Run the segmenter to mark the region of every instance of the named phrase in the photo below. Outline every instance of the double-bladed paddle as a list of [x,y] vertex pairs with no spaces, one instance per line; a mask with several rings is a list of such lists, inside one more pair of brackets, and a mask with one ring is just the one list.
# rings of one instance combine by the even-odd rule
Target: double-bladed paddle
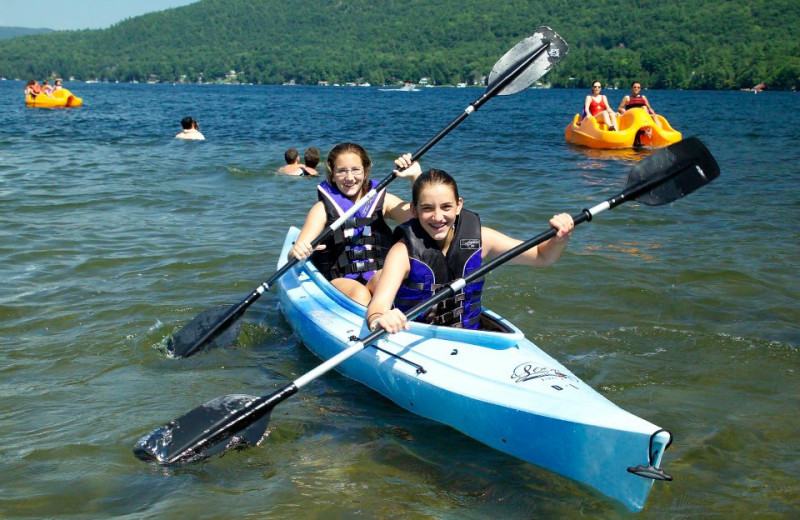
[[[488,78],[488,85],[483,94],[435,136],[413,154],[411,162],[417,161],[430,149],[471,114],[496,95],[511,95],[526,89],[550,70],[568,51],[568,45],[555,31],[543,25],[534,33],[521,41],[506,53],[494,66]],[[187,357],[207,346],[224,346],[233,343],[238,335],[241,325],[238,321],[245,311],[285,273],[299,261],[293,258],[241,301],[231,306],[219,306],[207,309],[169,338],[168,349],[174,357]],[[311,242],[312,247],[316,247],[349,219],[390,183],[395,179],[396,175],[392,172]]]
[[[296,393],[303,387],[381,338],[386,331],[377,331],[360,340],[294,381],[266,396],[230,395],[217,398],[158,428],[139,440],[133,450],[137,457],[163,464],[191,462],[224,452],[232,448],[258,444],[265,436],[269,414],[280,403]],[[593,207],[573,216],[575,225],[589,221],[598,214],[626,202],[634,200],[647,205],[658,206],[677,200],[714,180],[720,173],[715,159],[699,139],[693,137],[657,151],[635,165],[629,174],[626,188],[616,195]],[[504,263],[525,251],[556,236],[557,232],[553,227],[493,259],[463,278],[454,281],[437,292],[432,298],[415,306],[405,314],[410,318],[417,316],[443,300],[452,296],[472,281],[483,276]]]

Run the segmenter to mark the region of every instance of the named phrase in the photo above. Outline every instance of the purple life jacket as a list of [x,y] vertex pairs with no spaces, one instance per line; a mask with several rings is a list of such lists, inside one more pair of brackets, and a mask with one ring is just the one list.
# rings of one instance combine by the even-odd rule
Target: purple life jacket
[[[375,271],[381,269],[385,258],[392,243],[392,232],[383,216],[384,189],[377,193],[371,202],[360,209],[328,238],[322,242],[326,247],[322,250],[315,251],[311,259],[323,275],[330,279],[344,277],[366,282],[373,276]],[[330,225],[355,204],[326,180],[318,186],[318,198],[324,204],[327,220],[326,225]],[[378,185],[378,181],[371,181],[371,189]]]

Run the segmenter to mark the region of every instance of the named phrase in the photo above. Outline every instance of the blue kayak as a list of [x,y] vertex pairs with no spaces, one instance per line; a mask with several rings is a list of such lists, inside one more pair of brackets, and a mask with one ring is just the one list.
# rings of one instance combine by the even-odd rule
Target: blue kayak
[[[588,485],[634,511],[642,510],[655,479],[670,479],[658,467],[672,436],[668,432],[614,405],[526,338],[520,330],[500,316],[484,308],[481,330],[469,330],[413,323],[409,331],[383,337],[374,348],[365,348],[339,365],[336,370],[378,392],[406,410],[447,425],[491,447]],[[290,269],[277,283],[282,312],[301,341],[318,357],[325,361],[354,345],[352,338],[369,335],[364,322],[365,308],[339,293],[309,261]],[[283,265],[299,230],[289,229],[278,264]]]

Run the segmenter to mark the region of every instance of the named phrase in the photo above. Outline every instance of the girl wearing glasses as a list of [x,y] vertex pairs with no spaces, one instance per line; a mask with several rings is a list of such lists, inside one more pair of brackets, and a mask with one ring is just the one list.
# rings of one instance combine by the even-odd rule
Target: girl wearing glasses
[[615,131],[617,123],[616,120],[616,115],[611,108],[606,96],[601,94],[602,85],[596,80],[592,85],[592,93],[585,98],[584,111],[585,117],[594,117],[599,121],[600,117],[607,126],[610,131]]
[[[318,246],[317,251],[313,250],[310,242],[371,190],[379,182],[370,180],[371,158],[364,148],[354,143],[340,143],[331,150],[326,161],[327,179],[318,186],[319,201],[310,210],[300,233],[289,255],[299,260],[310,258],[335,287],[352,299],[366,306],[369,302],[385,258],[392,243],[392,230],[385,221],[387,217],[400,224],[412,217],[411,205],[394,195],[382,190],[341,227]],[[410,153],[395,159],[395,164],[398,168],[394,173],[399,177],[409,178],[412,184],[422,171],[419,164],[410,162]]]

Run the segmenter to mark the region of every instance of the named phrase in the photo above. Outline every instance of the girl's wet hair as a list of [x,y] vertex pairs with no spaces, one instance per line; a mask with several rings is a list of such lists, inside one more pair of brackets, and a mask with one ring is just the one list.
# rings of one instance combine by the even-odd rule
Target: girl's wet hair
[[436,169],[429,169],[421,174],[415,181],[412,188],[412,205],[416,207],[418,204],[420,195],[423,189],[439,184],[449,186],[453,192],[457,202],[459,197],[457,184],[453,177],[444,170]]
[[369,182],[372,163],[370,156],[363,147],[355,143],[347,142],[343,142],[334,146],[329,153],[326,160],[327,178],[330,185],[335,186],[333,175],[334,165],[336,160],[341,154],[348,153],[356,154],[360,157],[364,171],[364,178],[361,189],[361,194],[364,195],[370,190],[370,182]]

